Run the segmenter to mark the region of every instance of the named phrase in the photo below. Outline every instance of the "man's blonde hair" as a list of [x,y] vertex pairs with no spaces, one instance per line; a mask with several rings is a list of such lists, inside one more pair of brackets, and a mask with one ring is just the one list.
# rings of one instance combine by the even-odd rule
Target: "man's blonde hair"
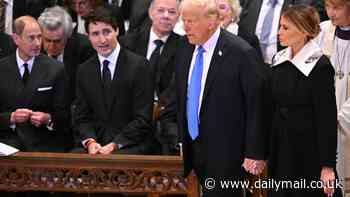
[[183,9],[188,7],[189,6],[197,6],[202,8],[203,9],[203,13],[205,16],[212,17],[218,17],[219,15],[216,4],[215,0],[183,0],[180,5],[180,11],[181,13]]

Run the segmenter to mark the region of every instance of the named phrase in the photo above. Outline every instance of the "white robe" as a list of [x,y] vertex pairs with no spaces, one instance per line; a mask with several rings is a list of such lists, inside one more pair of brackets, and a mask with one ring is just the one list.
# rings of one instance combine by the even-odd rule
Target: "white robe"
[[[339,174],[339,178],[343,180],[344,190],[345,191],[350,189],[350,97],[350,40],[343,40],[334,36],[334,32],[335,28],[331,23],[331,21],[326,21],[321,23],[321,31],[320,35],[316,39],[320,45],[323,50],[324,54],[328,56],[336,72],[339,70],[343,70],[344,77],[340,79],[337,75],[335,78],[336,95],[338,114],[338,139],[337,170]],[[338,64],[341,60],[341,65]]]

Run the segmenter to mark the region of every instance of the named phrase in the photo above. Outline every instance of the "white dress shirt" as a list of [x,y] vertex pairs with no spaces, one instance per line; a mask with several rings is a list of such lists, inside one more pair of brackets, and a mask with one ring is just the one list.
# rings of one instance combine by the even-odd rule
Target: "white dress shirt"
[[147,54],[146,58],[149,60],[151,56],[153,51],[155,50],[157,45],[153,42],[156,40],[162,40],[164,44],[163,45],[160,52],[162,52],[162,50],[169,36],[169,35],[161,37],[161,38],[156,35],[153,30],[153,28],[151,28],[150,33],[148,44],[147,50]]
[[116,47],[113,51],[108,57],[104,57],[99,54],[98,53],[98,57],[100,64],[101,78],[103,73],[102,71],[103,69],[103,62],[104,60],[108,60],[109,62],[108,67],[111,73],[111,78],[113,81],[116,68],[116,65],[120,51],[120,46],[118,43]]
[[28,69],[31,74],[31,72],[32,70],[35,57],[33,57],[27,61],[22,60],[20,56],[19,57],[19,52],[17,48],[16,53],[16,58],[17,66],[18,66],[21,77],[23,77],[23,76],[25,69],[23,65],[23,64],[27,63],[28,65]]
[[[274,13],[275,11],[274,16],[273,22],[272,24],[273,28],[269,37],[269,42],[266,51],[266,57],[264,57],[264,61],[267,63],[271,64],[272,62],[272,57],[277,53],[278,33],[278,32],[280,17],[284,1],[285,0],[278,0],[276,6],[275,4]],[[263,0],[260,11],[256,27],[255,35],[256,34],[259,40],[261,39],[262,29],[265,17],[270,9],[271,5],[268,0]]]
[[85,20],[80,16],[78,16],[77,19],[77,23],[78,27],[77,28],[77,32],[81,34],[87,35],[87,33],[85,29]]
[[[198,114],[200,111],[202,100],[203,94],[210,65],[215,48],[219,38],[220,32],[220,28],[218,28],[214,33],[202,46],[203,47],[205,51],[203,54],[203,70],[201,82],[201,86],[200,99],[198,109]],[[192,59],[188,77],[188,88],[189,86],[189,85],[192,73],[193,67],[195,63],[196,58],[198,51],[199,50],[197,50],[199,46],[197,45],[193,53]]]

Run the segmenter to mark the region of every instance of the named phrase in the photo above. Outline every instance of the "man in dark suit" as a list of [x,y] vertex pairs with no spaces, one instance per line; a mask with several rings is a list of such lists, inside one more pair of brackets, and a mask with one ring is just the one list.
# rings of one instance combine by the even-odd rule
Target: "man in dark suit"
[[[249,171],[255,174],[259,173],[263,170],[265,157],[264,146],[264,136],[262,130],[262,110],[262,82],[265,76],[262,71],[262,64],[255,50],[246,41],[219,28],[219,18],[215,0],[183,0],[180,11],[184,24],[187,40],[178,51],[175,70],[179,124],[179,130],[183,132],[182,140],[183,145],[185,176],[193,169],[199,179],[204,191],[204,196],[242,196],[242,188],[223,189],[219,187],[220,181],[225,180],[238,181],[243,179],[242,165]],[[216,181],[218,187],[210,189],[206,182],[212,180]]]
[[16,53],[0,60],[0,90],[1,94],[0,99],[0,134],[0,141],[7,143],[18,148],[22,151],[64,152],[71,145],[69,135],[66,130],[67,122],[69,123],[69,108],[66,95],[67,89],[67,82],[63,64],[60,63],[44,55],[40,55],[41,43],[41,30],[39,25],[35,19],[29,16],[24,16],[15,20],[13,38],[15,43],[18,47]]
[[72,33],[73,28],[72,24],[72,20],[70,16],[62,7],[56,6],[45,10],[38,19],[38,21],[42,29],[43,43],[43,49],[46,54],[51,57],[59,61],[64,63],[65,67],[67,73],[69,78],[70,94],[70,104],[75,97],[75,90],[76,74],[79,64],[81,64],[91,57],[95,53],[87,37],[87,36],[77,33]]
[[[148,63],[146,59],[120,47],[117,40],[118,28],[116,21],[111,15],[111,11],[103,7],[99,7],[94,10],[91,15],[87,18],[86,27],[90,41],[97,54],[92,57],[86,62],[80,66],[77,76],[77,98],[75,103],[74,122],[74,127],[77,132],[77,142],[80,148],[84,147],[89,154],[107,154],[114,153],[145,154],[150,153],[152,144],[149,142],[153,139],[152,130],[152,119],[153,95],[154,91],[151,71]],[[74,150],[78,152],[82,150]]]
[[[166,101],[167,99],[164,93],[168,87],[174,71],[173,63],[178,45],[180,40],[180,36],[174,33],[173,29],[178,19],[178,7],[179,2],[176,0],[153,0],[149,8],[149,17],[151,18],[152,24],[141,31],[129,33],[127,35],[120,38],[121,45],[142,56],[147,58],[150,61],[151,65],[150,65],[155,77],[155,87],[156,91],[155,101],[161,106],[166,105]],[[156,134],[158,135],[159,141],[167,147],[162,147],[165,149],[169,149],[168,145],[174,148],[177,137],[173,135],[169,136],[166,131],[162,132]],[[174,139],[168,139],[170,138],[176,138]]]
[[7,56],[15,52],[16,48],[12,38],[7,34],[3,32],[0,32],[0,58],[6,57]]
[[270,64],[274,55],[278,51],[282,49],[278,41],[278,37],[277,37],[279,26],[279,22],[282,10],[290,5],[297,4],[312,4],[314,0],[244,0],[242,3],[242,11],[240,17],[239,26],[245,28],[248,32],[252,32],[256,34],[259,39],[261,49],[264,59],[266,63]]

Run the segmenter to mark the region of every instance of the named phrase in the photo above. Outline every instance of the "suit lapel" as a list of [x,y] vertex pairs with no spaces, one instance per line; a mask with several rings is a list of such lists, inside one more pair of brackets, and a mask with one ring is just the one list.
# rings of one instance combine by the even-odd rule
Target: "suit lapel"
[[225,41],[223,37],[224,31],[225,30],[221,30],[219,38],[214,50],[214,51],[210,64],[207,76],[204,90],[203,94],[201,107],[200,112],[201,113],[204,108],[207,98],[208,94],[213,83],[217,75],[218,74],[216,74],[222,64],[222,62],[224,59],[227,52],[225,50]]
[[169,62],[172,57],[176,52],[177,47],[176,46],[176,35],[172,32],[169,37],[166,43],[165,44],[160,57],[159,62],[157,65],[159,67],[155,70],[157,71],[155,76],[156,81],[156,85],[157,87],[160,82],[161,74],[163,69],[171,69],[168,67]]
[[149,38],[149,31],[142,31],[141,30],[140,35],[138,39],[136,39],[136,43],[134,43],[135,48],[135,52],[138,54],[139,54],[144,57],[148,56],[147,55],[148,44]]
[[181,83],[181,86],[179,87],[184,87],[184,88],[180,94],[180,99],[181,97],[183,106],[186,106],[185,109],[187,109],[186,102],[187,100],[187,93],[189,72],[192,58],[195,47],[194,45],[187,44],[189,45],[181,50],[183,50],[182,56],[180,57],[183,57],[181,62],[182,64],[175,66],[179,67],[180,72],[179,77],[179,83]]
[[16,91],[15,96],[16,100],[15,102],[17,107],[15,108],[19,108],[25,103],[22,97],[23,92],[24,88],[23,81],[22,83],[22,78],[19,71],[16,59],[16,53],[15,53],[11,55],[10,62],[8,66],[11,73],[8,74],[11,76],[13,76],[14,82],[9,84],[13,87],[11,88]]

